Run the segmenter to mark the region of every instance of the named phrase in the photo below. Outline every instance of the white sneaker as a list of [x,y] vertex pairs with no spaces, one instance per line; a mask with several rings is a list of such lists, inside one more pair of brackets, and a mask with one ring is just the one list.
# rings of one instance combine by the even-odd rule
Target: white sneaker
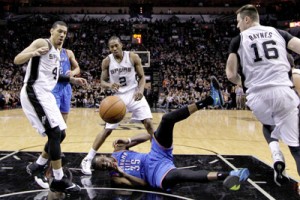
[[289,178],[286,174],[285,167],[285,162],[284,157],[281,151],[276,151],[278,152],[274,152],[273,155],[272,154],[274,165],[273,163],[274,175],[274,181],[278,186],[282,186],[282,184],[289,182]]
[[86,175],[90,175],[92,174],[91,170],[91,166],[92,160],[90,159],[84,158],[81,163],[81,169],[82,173]]

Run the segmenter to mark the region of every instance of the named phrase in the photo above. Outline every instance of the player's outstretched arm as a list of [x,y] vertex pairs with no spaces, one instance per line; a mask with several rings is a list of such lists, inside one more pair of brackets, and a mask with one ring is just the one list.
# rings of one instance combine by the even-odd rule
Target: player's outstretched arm
[[19,65],[19,64],[23,64],[29,60],[33,57],[42,55],[46,54],[49,50],[48,44],[46,40],[44,39],[38,39],[34,41],[33,41],[30,45],[17,55],[14,59],[14,64]]
[[130,138],[124,139],[118,139],[113,142],[113,145],[115,149],[115,151],[124,150],[132,147],[147,141],[151,139],[151,135],[150,135],[147,133],[140,133]]

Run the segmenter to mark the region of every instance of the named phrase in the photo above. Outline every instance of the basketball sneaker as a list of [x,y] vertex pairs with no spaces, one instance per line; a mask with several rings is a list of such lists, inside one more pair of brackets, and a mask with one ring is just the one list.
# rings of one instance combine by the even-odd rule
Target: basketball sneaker
[[274,175],[274,182],[279,186],[281,186],[286,183],[289,182],[289,178],[286,174],[285,169],[285,162],[284,157],[281,151],[277,151],[273,153],[272,156],[274,164],[273,163]]
[[91,168],[92,160],[85,157],[82,161],[81,164],[81,170],[83,174],[87,175],[91,175],[92,173]]
[[97,195],[96,191],[93,188],[92,182],[91,180],[91,176],[82,176],[81,178],[81,182],[84,188],[86,188],[86,190],[90,199],[95,199],[95,198]]
[[236,191],[240,189],[240,187],[241,183],[245,182],[248,178],[250,174],[249,170],[246,168],[240,168],[242,169],[233,170],[231,171],[229,176],[224,180],[223,185],[227,188],[231,190]]
[[38,175],[34,177],[36,183],[41,187],[45,189],[49,189],[49,186],[48,179],[45,175],[44,173],[39,173]]
[[28,174],[32,176],[37,175],[40,173],[44,173],[46,170],[47,169],[47,165],[40,165],[35,162],[33,163],[31,163],[26,166],[26,170]]
[[66,176],[62,176],[64,177],[60,180],[56,180],[55,178],[51,178],[49,182],[50,190],[53,192],[73,193],[75,193],[80,192],[81,188],[77,185],[72,182],[71,179]]
[[223,107],[224,103],[223,96],[222,97],[221,87],[219,82],[215,76],[211,76],[210,78],[211,82],[211,92],[210,90],[211,96],[214,100],[213,106],[218,106]]

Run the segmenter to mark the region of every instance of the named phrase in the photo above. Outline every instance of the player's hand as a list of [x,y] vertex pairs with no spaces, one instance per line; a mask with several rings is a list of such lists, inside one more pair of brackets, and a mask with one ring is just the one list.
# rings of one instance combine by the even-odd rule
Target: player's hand
[[46,54],[49,50],[49,48],[47,47],[42,47],[38,48],[38,49],[34,51],[33,56],[40,56]]
[[130,143],[131,142],[127,139],[118,139],[114,141],[113,144],[114,147],[119,146],[126,145]]
[[135,93],[134,96],[134,100],[137,101],[141,100],[143,96],[143,93],[142,93],[139,91]]
[[112,92],[114,93],[118,92],[120,85],[121,84],[116,83],[112,83],[110,89],[111,87]]
[[124,176],[125,172],[118,166],[117,165],[115,171],[118,172],[120,177]]
[[76,85],[85,86],[87,87],[88,85],[87,80],[83,78],[78,78],[70,77],[70,82]]

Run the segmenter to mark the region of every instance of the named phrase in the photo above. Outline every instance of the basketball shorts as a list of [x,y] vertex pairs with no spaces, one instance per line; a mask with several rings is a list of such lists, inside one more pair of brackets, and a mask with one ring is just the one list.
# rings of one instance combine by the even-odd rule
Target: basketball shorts
[[144,165],[145,167],[145,171],[147,179],[147,181],[152,187],[164,189],[162,187],[162,182],[164,178],[170,170],[176,168],[173,161],[173,157],[172,150],[173,152],[173,147],[167,149],[162,146],[157,142],[155,138],[153,138],[151,144],[151,149],[150,153],[149,153]]
[[275,125],[275,128],[271,135],[272,138],[280,139],[286,144],[290,146],[299,146],[299,118],[298,114],[299,112],[298,108],[299,104],[299,98],[294,90],[288,87],[273,87],[249,94],[247,97],[247,105],[253,112],[253,113],[260,122],[267,125]]
[[67,127],[65,122],[56,104],[56,101],[54,96],[50,91],[46,91],[35,86],[30,86],[25,84],[22,88],[20,98],[22,106],[23,111],[33,127],[43,136],[46,136],[45,131],[50,128],[53,128],[59,126],[60,130],[65,130]]
[[[140,121],[146,119],[152,119],[152,115],[151,110],[147,101],[144,96],[141,100],[135,102],[134,98],[135,90],[131,90],[127,92],[120,94],[115,94],[118,96],[123,100],[126,106],[127,112],[133,113],[132,114],[131,119],[135,121]],[[106,123],[105,129],[113,129],[117,128],[119,124],[112,124]]]
[[72,96],[72,89],[70,84],[61,83],[57,83],[55,87],[52,92],[54,94],[56,101],[57,105],[62,113],[69,113],[70,109],[71,100]]

